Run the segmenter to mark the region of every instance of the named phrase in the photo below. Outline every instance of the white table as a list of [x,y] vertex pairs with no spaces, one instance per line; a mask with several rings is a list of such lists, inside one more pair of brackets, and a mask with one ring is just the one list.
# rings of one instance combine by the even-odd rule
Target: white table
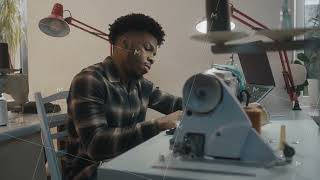
[[28,114],[24,115],[9,112],[9,118],[7,126],[1,126],[0,129],[0,180],[23,180],[21,179],[30,180],[42,180],[46,178],[45,169],[44,156],[44,152],[41,147],[42,143],[40,133],[40,127],[39,120],[36,114]]
[[[160,154],[169,154],[169,140],[171,137],[162,133],[108,162],[102,164],[98,169],[98,180],[111,179],[124,179],[141,180],[145,179],[162,180],[177,180],[188,179],[211,180],[215,179],[220,180],[228,180],[232,179],[243,180],[251,179],[268,180],[318,180],[320,176],[320,133],[319,128],[311,118],[300,110],[296,112],[287,112],[279,115],[271,116],[271,123],[262,127],[262,135],[270,144],[273,148],[277,148],[279,140],[280,125],[286,125],[287,142],[296,149],[296,153],[292,163],[288,165],[269,169],[254,167],[247,167],[214,163],[206,164],[206,167],[211,166],[211,170],[221,170],[241,172],[256,175],[252,177],[232,175],[226,175],[210,173],[169,170],[156,169],[151,167],[158,161]],[[205,164],[198,162],[193,162],[191,166],[200,169]]]
[[40,127],[39,120],[37,114],[25,114],[13,113],[9,112],[8,115],[9,119],[7,125],[5,126],[0,126],[0,142],[2,142],[8,140],[13,139],[13,137],[21,137],[39,132],[40,132]]

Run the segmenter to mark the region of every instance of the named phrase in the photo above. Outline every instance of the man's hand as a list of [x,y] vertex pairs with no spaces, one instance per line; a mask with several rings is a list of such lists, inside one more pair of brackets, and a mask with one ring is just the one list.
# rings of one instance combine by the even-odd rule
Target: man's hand
[[179,121],[180,121],[182,117],[182,111],[177,111],[175,112],[160,118],[153,120],[158,124],[158,128],[159,127],[161,131],[172,128],[175,128],[178,120]]

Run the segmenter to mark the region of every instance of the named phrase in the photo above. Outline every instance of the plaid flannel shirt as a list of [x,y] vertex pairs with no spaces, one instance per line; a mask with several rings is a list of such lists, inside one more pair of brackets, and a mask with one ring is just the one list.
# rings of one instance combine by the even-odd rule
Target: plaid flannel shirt
[[99,162],[103,160],[112,158],[143,142],[159,133],[159,129],[156,124],[151,121],[145,121],[147,108],[151,108],[165,114],[168,114],[182,109],[182,99],[161,91],[149,81],[143,78],[137,80],[131,81],[127,89],[121,82],[116,69],[110,56],[102,62],[88,67],[75,76],[71,84],[70,91],[67,101],[68,107],[68,122],[67,126],[70,136],[67,142],[67,153],[75,156],[67,156],[64,161],[65,167],[64,173],[65,179],[94,179]]

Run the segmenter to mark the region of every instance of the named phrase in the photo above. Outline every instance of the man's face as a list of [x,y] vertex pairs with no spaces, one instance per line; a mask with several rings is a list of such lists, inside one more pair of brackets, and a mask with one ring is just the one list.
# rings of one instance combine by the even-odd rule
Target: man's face
[[124,35],[125,39],[125,43],[123,47],[124,47],[131,50],[125,52],[126,56],[125,61],[123,65],[125,70],[127,71],[128,75],[134,78],[139,78],[143,76],[144,74],[148,73],[151,68],[151,67],[154,62],[154,56],[156,55],[157,49],[157,41],[155,37],[148,33],[142,32],[129,32]]

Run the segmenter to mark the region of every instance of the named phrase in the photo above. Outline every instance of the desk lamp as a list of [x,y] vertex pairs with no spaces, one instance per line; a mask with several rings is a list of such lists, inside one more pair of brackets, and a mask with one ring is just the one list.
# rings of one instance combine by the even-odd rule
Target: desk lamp
[[[108,34],[84,23],[72,17],[71,12],[68,10],[63,11],[63,5],[58,3],[55,3],[51,13],[52,14],[47,17],[40,20],[39,25],[40,30],[44,33],[50,36],[55,37],[63,37],[69,34],[70,30],[69,24],[70,25],[77,28],[89,33],[95,36],[105,40],[109,42],[108,35]],[[69,12],[70,16],[65,18],[63,16],[64,11]],[[112,54],[112,46],[110,42],[110,54]]]

